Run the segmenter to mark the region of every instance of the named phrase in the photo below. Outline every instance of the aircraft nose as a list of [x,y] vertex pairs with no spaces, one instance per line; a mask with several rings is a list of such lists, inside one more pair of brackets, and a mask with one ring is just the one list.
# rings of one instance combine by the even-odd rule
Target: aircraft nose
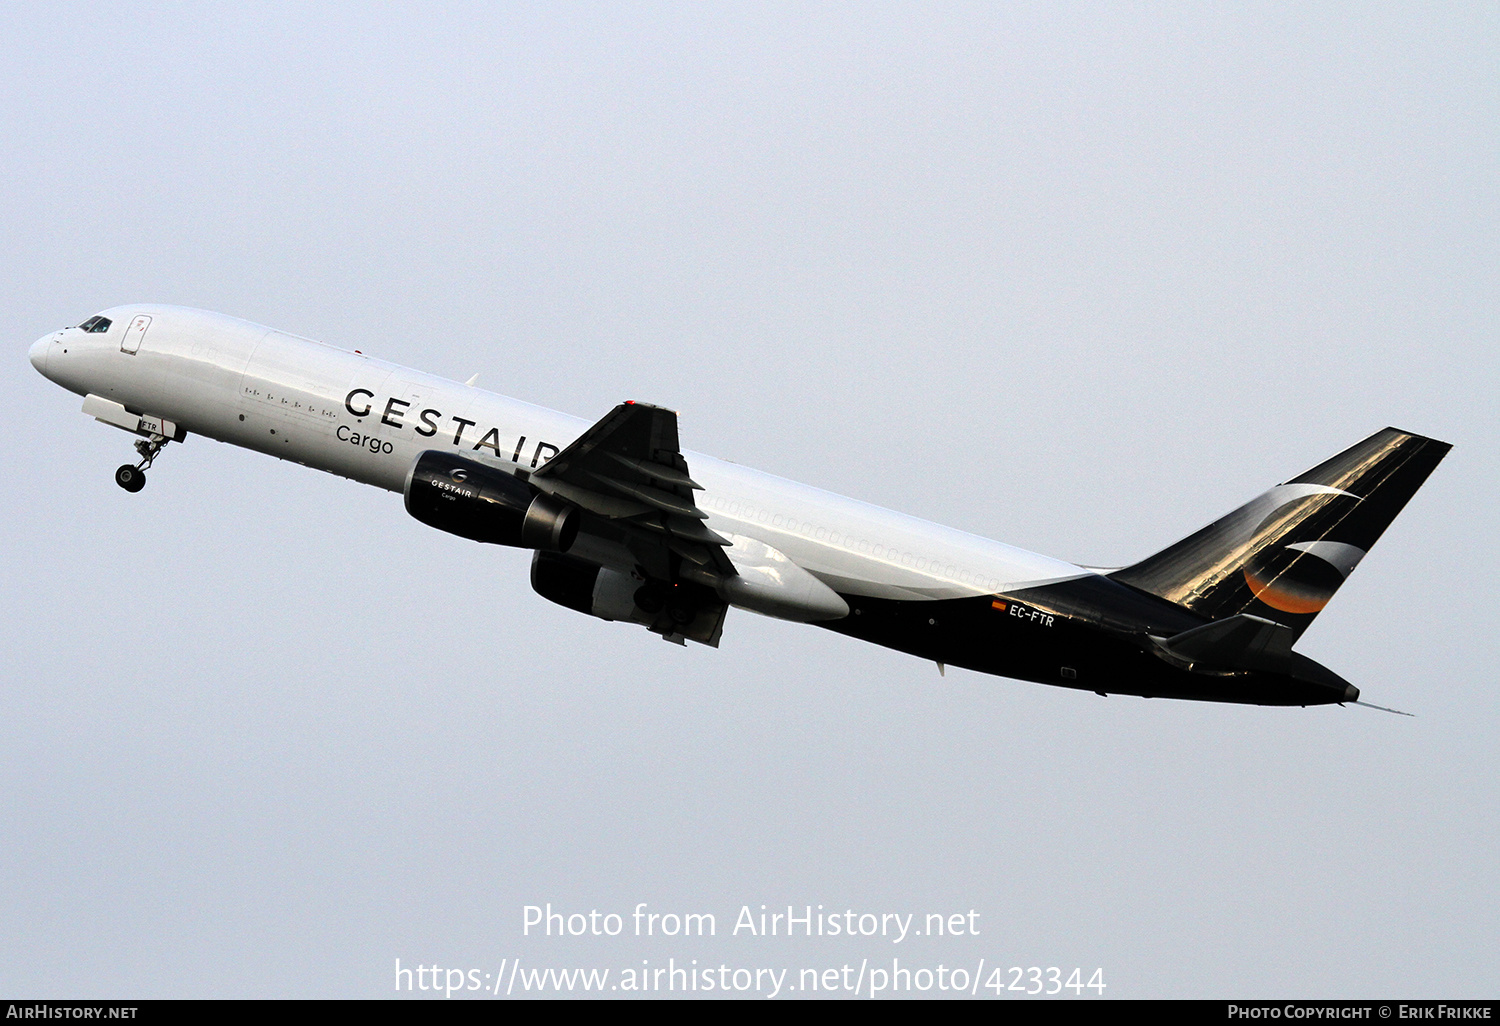
[[50,347],[51,336],[46,336],[34,342],[29,351],[30,361],[37,371],[45,376],[48,352]]

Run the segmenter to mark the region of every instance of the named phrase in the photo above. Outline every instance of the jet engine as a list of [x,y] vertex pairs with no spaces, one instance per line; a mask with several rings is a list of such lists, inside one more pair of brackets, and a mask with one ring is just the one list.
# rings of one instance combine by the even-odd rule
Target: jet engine
[[561,553],[538,551],[532,562],[531,583],[536,593],[565,607],[607,620],[638,623],[670,640],[688,639],[717,647],[727,607],[709,588],[687,582],[669,585]]
[[413,465],[404,487],[405,506],[414,518],[437,529],[481,542],[560,552],[569,550],[578,533],[580,515],[578,509],[541,491],[509,473],[450,453],[430,450],[421,454]]

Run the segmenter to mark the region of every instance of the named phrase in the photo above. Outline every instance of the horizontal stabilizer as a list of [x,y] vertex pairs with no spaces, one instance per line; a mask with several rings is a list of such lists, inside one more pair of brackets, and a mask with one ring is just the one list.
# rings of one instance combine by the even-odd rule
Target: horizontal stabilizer
[[1291,659],[1291,646],[1298,635],[1293,629],[1250,614],[1240,614],[1186,631],[1156,643],[1171,660],[1195,668],[1226,670],[1285,670]]

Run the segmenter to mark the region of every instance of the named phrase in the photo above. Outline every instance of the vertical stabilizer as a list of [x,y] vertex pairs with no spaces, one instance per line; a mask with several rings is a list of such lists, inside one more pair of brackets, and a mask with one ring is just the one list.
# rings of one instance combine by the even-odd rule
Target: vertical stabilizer
[[1328,602],[1345,579],[1450,449],[1449,444],[1388,427],[1291,481],[1275,487],[1207,527],[1143,561],[1111,574],[1112,578],[1216,620],[1246,613],[1290,627],[1299,635]]

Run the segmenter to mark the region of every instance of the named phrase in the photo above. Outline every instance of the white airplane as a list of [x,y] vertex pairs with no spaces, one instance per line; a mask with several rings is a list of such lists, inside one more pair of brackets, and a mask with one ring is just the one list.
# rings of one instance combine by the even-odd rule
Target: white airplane
[[136,435],[140,461],[119,467],[116,483],[134,493],[165,446],[192,433],[243,446],[403,494],[408,512],[428,525],[472,540],[534,549],[531,584],[545,598],[599,618],[637,623],[671,641],[718,645],[729,606],[821,626],[945,665],[1088,691],[1270,705],[1309,705],[1357,701],[1359,690],[1291,646],[1451,446],[1389,427],[1140,563],[1112,572],[1070,564],[681,449],[675,412],[643,403],[623,402],[595,424],[350,351],[214,313],[147,304],[110,309],[32,344],[30,362],[50,380],[84,397],[83,412]]

